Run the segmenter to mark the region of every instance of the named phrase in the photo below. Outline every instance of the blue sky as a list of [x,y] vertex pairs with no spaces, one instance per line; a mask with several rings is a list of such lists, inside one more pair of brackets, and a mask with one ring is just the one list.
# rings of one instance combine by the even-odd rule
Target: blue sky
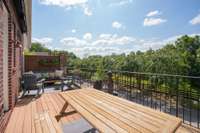
[[139,50],[144,51],[150,48],[157,49],[174,40],[182,35],[187,34],[192,36],[200,33],[200,0],[33,0],[33,29],[32,42],[39,42],[52,49],[65,50],[72,52],[81,57],[92,55],[108,55],[114,53],[120,54],[121,53],[128,53],[131,51],[135,51]]

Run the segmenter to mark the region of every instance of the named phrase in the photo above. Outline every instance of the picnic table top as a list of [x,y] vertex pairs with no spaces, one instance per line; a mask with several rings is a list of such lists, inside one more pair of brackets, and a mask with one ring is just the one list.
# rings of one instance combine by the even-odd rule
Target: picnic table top
[[176,130],[182,123],[181,119],[175,117],[155,110],[149,108],[127,100],[97,90],[90,88],[85,88],[83,89],[75,90],[62,93],[59,94],[66,100],[66,104],[68,103],[88,121],[92,125],[101,132],[108,133],[118,132],[122,133],[131,132],[138,132],[147,133],[151,132],[155,133],[168,133],[175,132]]

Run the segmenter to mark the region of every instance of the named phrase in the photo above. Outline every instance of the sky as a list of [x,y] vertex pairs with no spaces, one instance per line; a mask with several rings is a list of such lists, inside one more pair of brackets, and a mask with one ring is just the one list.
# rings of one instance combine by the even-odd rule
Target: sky
[[75,54],[80,57],[86,57],[90,55],[105,55],[126,53],[127,54],[133,51],[144,51],[150,49],[157,49],[161,48],[168,43],[172,42],[179,37],[186,34],[191,36],[200,35],[200,0],[33,0],[33,24],[32,42],[39,42],[50,49],[61,50],[66,50]]

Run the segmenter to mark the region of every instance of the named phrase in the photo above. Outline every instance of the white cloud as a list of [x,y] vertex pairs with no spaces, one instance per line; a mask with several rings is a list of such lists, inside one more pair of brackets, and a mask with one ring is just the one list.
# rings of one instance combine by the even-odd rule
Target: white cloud
[[[114,53],[117,54],[125,53],[127,54],[133,51],[135,52],[139,50],[141,51],[145,51],[151,48],[155,50],[161,48],[167,44],[168,43],[172,43],[178,38],[182,36],[183,35],[177,35],[163,39],[156,38],[144,39],[136,38],[132,36],[120,36],[116,34],[100,34],[97,38],[93,38],[91,33],[86,33],[83,38],[73,37],[66,37],[60,40],[60,44],[58,45],[53,45],[53,39],[51,38],[39,38],[41,39],[35,38],[34,37],[32,42],[41,42],[44,44],[49,44],[44,46],[46,46],[51,49],[64,50],[71,51],[69,52],[74,52],[77,56],[82,57],[92,55],[110,55]],[[187,36],[191,36],[200,35],[200,34],[196,33],[197,34],[190,34]]]
[[92,11],[89,7],[88,4],[88,0],[39,0],[40,3],[44,5],[51,6],[55,6],[64,7],[66,11],[68,11],[72,9],[73,8],[78,7],[83,9],[83,13],[88,16],[91,16],[92,15]]
[[146,26],[152,26],[159,25],[168,21],[166,19],[158,18],[145,18],[144,21],[143,25]]
[[111,8],[113,6],[121,6],[132,3],[134,1],[132,0],[120,0],[117,2],[112,3],[110,4]]
[[119,36],[115,34],[103,34],[99,35],[96,40],[92,41],[91,40],[92,38],[90,33],[86,33],[83,38],[84,39],[80,39],[75,37],[70,37],[64,38],[61,40],[60,41],[62,49],[65,49],[71,52],[73,52],[79,56],[82,57],[86,55],[109,55],[113,53],[119,53],[117,54],[124,52],[130,52],[131,49],[127,47],[131,47],[135,46],[133,45],[136,41],[136,39],[128,36]]
[[32,38],[32,42],[35,43],[40,43],[44,46],[50,48],[48,49],[52,49],[52,45],[53,39],[48,37],[43,37],[45,38]]
[[117,34],[111,35],[113,34],[100,34],[99,37],[101,39],[107,39],[107,40],[112,38],[116,38],[117,36]]
[[65,7],[74,6],[83,4],[88,2],[88,0],[39,0],[40,3],[46,5],[52,5],[56,6]]
[[90,45],[95,46],[99,46],[103,47],[112,46],[112,47],[119,46],[124,46],[128,44],[132,43],[136,40],[132,37],[126,36],[119,36],[115,34],[111,35],[113,34],[103,34],[99,35],[99,38]]
[[153,10],[155,11],[151,11],[147,14],[145,19],[144,20],[143,25],[146,26],[152,26],[159,25],[163,23],[167,22],[167,20],[162,18],[156,18],[153,16],[157,16],[162,14],[163,13],[157,10]]
[[194,25],[200,24],[200,14],[199,14],[191,20],[190,21],[191,24]]
[[32,42],[37,42],[43,44],[47,44],[52,43],[53,39],[48,37],[43,37],[45,38],[32,38]]
[[90,7],[85,7],[84,10],[84,14],[88,16],[92,16],[93,14],[91,9],[88,8]]
[[112,23],[112,27],[118,29],[122,27],[122,24],[116,21]]
[[122,29],[120,28],[125,29],[125,26],[120,23],[121,22],[115,21],[112,23],[112,27],[116,29]]
[[79,47],[82,47],[86,45],[88,43],[84,40],[82,40],[75,37],[68,37],[61,39],[60,42],[62,45],[63,46],[65,46],[63,48],[67,50],[68,49]]
[[72,33],[76,33],[77,32],[76,29],[72,29],[71,31]]
[[156,10],[154,11],[149,12],[149,13],[145,16],[150,17],[162,14],[160,11]]
[[85,33],[83,37],[84,40],[88,41],[92,40],[92,34],[90,33]]

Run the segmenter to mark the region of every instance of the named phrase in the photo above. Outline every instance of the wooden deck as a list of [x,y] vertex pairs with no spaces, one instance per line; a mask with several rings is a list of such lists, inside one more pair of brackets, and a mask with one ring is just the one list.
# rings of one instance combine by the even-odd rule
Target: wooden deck
[[64,112],[67,107],[67,105],[71,105],[73,107],[98,130],[103,133],[109,132],[110,133],[114,133],[118,132],[123,133],[142,133],[140,132],[147,133],[173,133],[181,126],[182,120],[178,118],[149,108],[121,98],[109,94],[95,89],[89,88],[85,88],[83,89],[75,90],[61,93],[62,97],[67,101],[63,109]]
[[[36,99],[33,97],[29,97],[21,99],[17,104],[17,105],[13,111],[7,127],[5,133],[53,133],[57,132],[58,133],[62,132],[60,125],[72,122],[81,118],[81,116],[77,113],[70,114],[60,119],[58,123],[55,118],[55,116],[59,114],[59,112],[64,104],[64,102],[58,94],[59,93],[50,93],[48,94],[44,94],[40,96],[40,97]],[[66,112],[70,112],[74,110],[70,107]]]
[[[65,116],[64,116],[57,122],[55,118],[55,116],[59,114],[60,111],[64,104],[64,100],[62,99],[58,93],[47,93],[49,94],[44,94],[37,98],[37,99],[33,97],[27,97],[19,100],[16,107],[15,107],[13,111],[7,127],[5,133],[47,133],[62,132],[61,128],[59,126],[63,125],[61,124],[71,123],[83,117],[77,113],[69,114]],[[182,125],[177,131],[177,133],[195,133],[199,132],[198,130],[194,129],[193,129],[188,126]],[[74,110],[72,107],[68,107],[66,112],[70,112]]]

